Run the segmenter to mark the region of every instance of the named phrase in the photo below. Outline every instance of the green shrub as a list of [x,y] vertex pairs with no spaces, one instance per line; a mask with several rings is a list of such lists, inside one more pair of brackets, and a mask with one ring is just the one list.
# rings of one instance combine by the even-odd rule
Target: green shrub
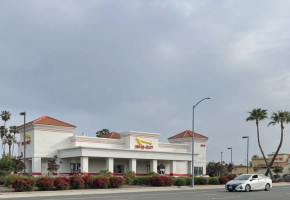
[[70,179],[67,177],[58,177],[54,179],[54,185],[57,190],[68,190],[70,185],[69,182],[70,184]]
[[219,179],[216,177],[209,177],[208,180],[208,184],[213,185],[218,185],[219,183]]
[[185,186],[186,184],[185,178],[179,177],[177,178],[175,178],[174,181],[174,185],[177,186]]
[[208,183],[208,179],[205,177],[194,177],[194,181],[196,185],[206,185]]
[[190,186],[192,183],[192,177],[185,177],[185,179],[186,185]]
[[146,176],[144,177],[135,177],[133,180],[133,184],[136,185],[150,185],[150,177]]
[[82,176],[78,175],[74,175],[69,178],[70,180],[70,187],[73,189],[83,189],[84,187],[84,180]]
[[109,187],[112,188],[120,188],[124,183],[124,179],[121,177],[110,177],[109,182]]
[[106,177],[110,178],[112,175],[112,174],[109,170],[105,169],[106,170],[100,170],[98,177]]
[[31,191],[33,191],[35,187],[36,181],[33,177],[19,177],[13,182],[12,186],[13,190],[14,188],[16,192]]
[[147,176],[151,177],[152,176],[159,175],[155,172],[151,171],[147,173]]
[[10,174],[6,176],[5,179],[4,186],[7,187],[11,187],[11,186],[15,180],[20,176],[17,175]]
[[132,184],[134,179],[136,175],[135,176],[135,172],[131,171],[127,171],[129,172],[124,173],[123,177],[125,182],[125,184]]
[[54,179],[50,177],[41,177],[37,179],[36,182],[36,186],[37,186],[39,190],[44,191],[50,190],[54,189]]

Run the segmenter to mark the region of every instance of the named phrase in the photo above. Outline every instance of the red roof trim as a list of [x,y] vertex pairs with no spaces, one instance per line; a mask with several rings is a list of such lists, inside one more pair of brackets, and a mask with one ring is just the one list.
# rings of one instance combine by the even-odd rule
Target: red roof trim
[[111,132],[111,133],[106,134],[101,137],[104,138],[116,139],[120,139],[120,134],[119,134],[115,132]]
[[[168,138],[168,139],[172,139],[183,138],[192,137],[192,131],[188,130],[185,131],[178,134]],[[205,136],[197,133],[195,131],[194,136],[196,138],[202,138],[207,139],[209,138]]]
[[[30,122],[26,123],[26,125],[35,124],[49,125],[54,126],[70,127],[74,127],[75,128],[76,126],[70,124],[53,118],[48,116],[44,116],[42,117],[41,117]],[[24,126],[22,125],[20,126],[18,126],[18,128]]]

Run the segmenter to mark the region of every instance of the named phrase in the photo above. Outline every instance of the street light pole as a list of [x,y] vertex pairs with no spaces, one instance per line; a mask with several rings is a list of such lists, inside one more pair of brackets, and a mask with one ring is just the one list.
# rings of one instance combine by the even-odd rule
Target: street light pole
[[23,149],[24,147],[23,154],[24,167],[25,165],[24,170],[24,176],[26,172],[25,170],[26,168],[25,162],[26,156],[26,149],[25,151],[26,143],[26,139],[25,135],[26,131],[26,112],[21,112],[20,115],[24,116],[24,135],[23,136],[24,142]]
[[229,147],[227,148],[231,150],[231,164],[232,162],[232,147]]
[[231,165],[232,163],[231,168],[231,175],[232,173],[233,164],[232,161],[232,147],[229,147],[227,148],[231,150]]
[[221,165],[222,163],[222,159],[223,151],[221,151]]
[[244,136],[241,138],[246,139],[247,139],[247,173],[248,175],[249,163],[248,159],[249,149],[249,136]]
[[195,107],[200,103],[205,100],[213,98],[211,97],[207,97],[205,98],[204,98],[197,102],[193,107],[193,111],[192,124],[192,165],[191,169],[192,175],[192,182],[191,186],[193,189],[194,185],[194,115]]

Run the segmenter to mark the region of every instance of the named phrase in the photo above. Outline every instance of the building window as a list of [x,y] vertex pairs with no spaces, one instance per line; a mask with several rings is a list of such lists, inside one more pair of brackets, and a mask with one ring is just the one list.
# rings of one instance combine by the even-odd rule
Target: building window
[[81,171],[81,167],[80,163],[70,163],[71,174],[72,173],[80,173]]
[[124,165],[115,165],[114,168],[114,173],[124,173]]
[[202,176],[203,174],[203,167],[194,167],[194,175],[197,176]]

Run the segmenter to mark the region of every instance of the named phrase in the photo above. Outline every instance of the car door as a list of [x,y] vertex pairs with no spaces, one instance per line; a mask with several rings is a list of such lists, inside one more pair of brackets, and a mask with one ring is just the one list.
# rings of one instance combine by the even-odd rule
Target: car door
[[251,178],[250,185],[251,183],[251,188],[252,190],[256,190],[260,188],[260,182],[258,176],[259,175],[253,175]]
[[257,189],[265,189],[266,184],[267,180],[265,176],[261,175],[258,175],[259,183],[259,188]]

